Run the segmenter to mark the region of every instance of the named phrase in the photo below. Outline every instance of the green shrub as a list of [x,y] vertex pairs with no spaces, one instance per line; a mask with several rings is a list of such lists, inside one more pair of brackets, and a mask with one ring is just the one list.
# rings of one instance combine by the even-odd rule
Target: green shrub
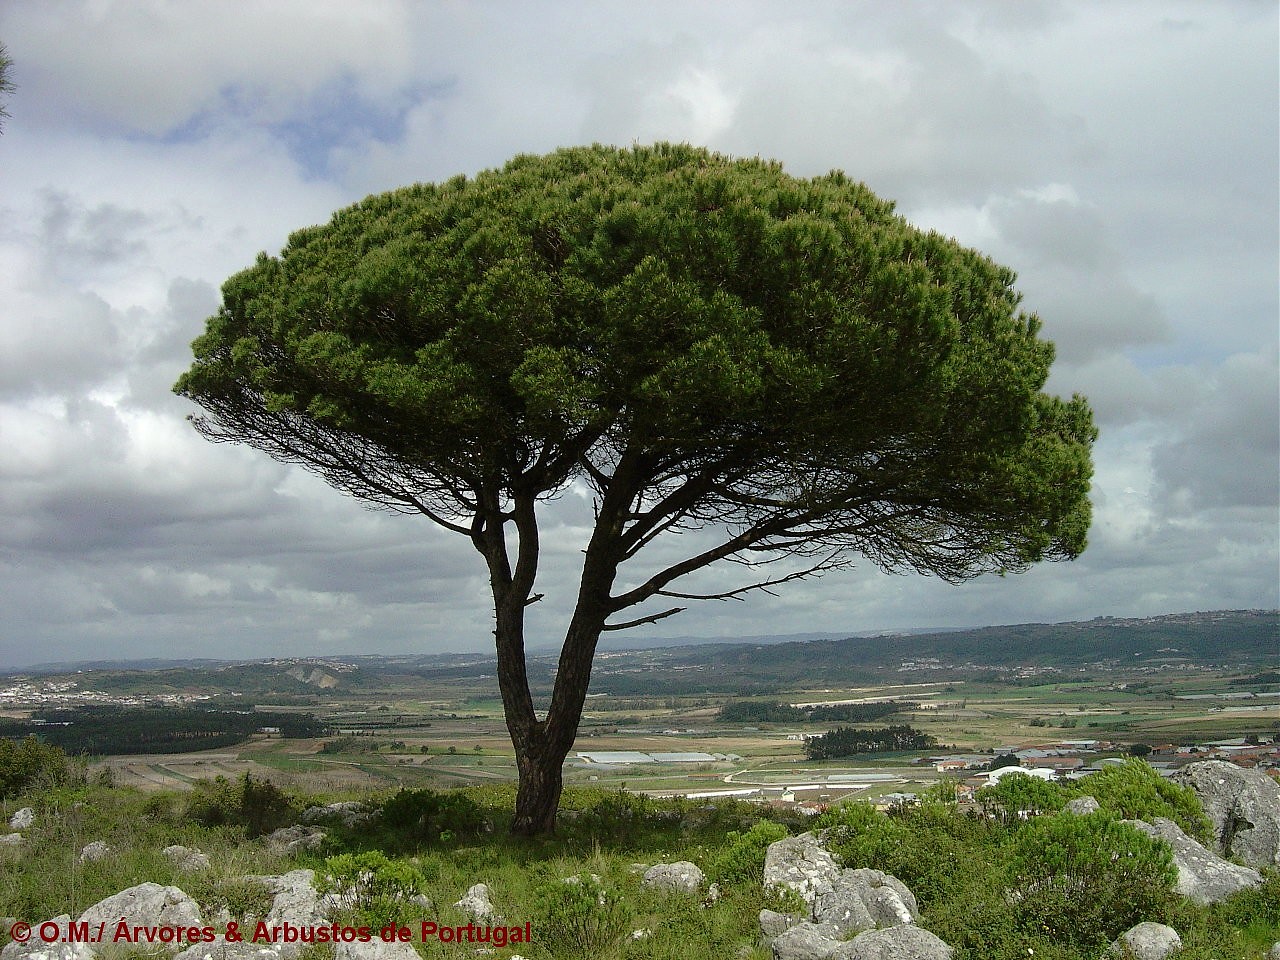
[[71,767],[62,749],[43,743],[31,735],[19,742],[0,736],[0,800],[7,800],[34,789],[44,789],[64,785],[70,781],[72,776]]
[[427,789],[402,789],[383,803],[381,820],[384,826],[397,834],[397,839],[421,843],[447,842],[455,838],[469,838],[483,832],[488,824],[484,812],[467,794],[453,792],[437,792]]
[[426,878],[416,866],[404,860],[392,860],[376,850],[357,854],[344,854],[328,858],[317,886],[319,893],[336,893],[342,898],[354,921],[377,928],[393,924],[405,924],[420,917],[421,909],[410,901],[420,890]]
[[783,825],[763,819],[744,832],[732,831],[725,836],[726,844],[710,862],[706,871],[709,879],[723,886],[761,882],[767,849],[770,844],[789,836],[789,831]]
[[1064,806],[1068,798],[1062,788],[1032,775],[1008,774],[999,779],[997,783],[981,788],[975,796],[987,813],[998,817],[1006,822],[1013,822],[1035,814],[1056,812]]
[[295,821],[301,809],[301,804],[270,781],[256,778],[247,773],[234,782],[220,776],[211,781],[199,781],[187,802],[186,816],[206,827],[233,826],[243,827],[248,838],[258,837]]
[[548,880],[534,891],[536,904],[533,928],[538,931],[538,940],[553,957],[574,960],[599,957],[619,943],[627,933],[633,917],[632,908],[614,891],[607,889],[595,878],[587,876]]
[[1173,891],[1177,875],[1169,846],[1100,811],[1086,816],[1062,813],[1034,818],[1016,829],[1008,856],[1009,894],[1023,930],[1045,934],[1055,941],[1094,948],[1105,944],[1138,922],[1164,920],[1175,901]]
[[1125,819],[1141,819],[1149,822],[1158,816],[1172,819],[1189,835],[1207,844],[1212,842],[1212,827],[1194,791],[1169,781],[1142,759],[1130,758],[1119,764],[1112,765],[1074,784],[1075,795],[1090,795],[1097,799],[1103,810]]

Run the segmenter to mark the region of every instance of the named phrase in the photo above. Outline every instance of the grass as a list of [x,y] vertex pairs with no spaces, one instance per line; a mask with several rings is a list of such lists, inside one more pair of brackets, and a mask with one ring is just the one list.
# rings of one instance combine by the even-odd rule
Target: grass
[[[264,910],[262,891],[242,878],[308,867],[324,877],[343,855],[370,857],[412,877],[413,888],[432,902],[430,910],[376,901],[352,907],[344,921],[464,924],[469,919],[452,904],[475,882],[489,883],[496,908],[508,924],[532,923],[535,943],[509,946],[493,955],[500,960],[519,954],[532,960],[644,960],[710,960],[727,956],[765,960],[772,955],[758,937],[758,912],[783,905],[759,884],[764,845],[746,843],[748,829],[769,816],[780,822],[765,832],[771,837],[813,826],[798,815],[733,801],[660,800],[588,786],[566,788],[562,831],[555,838],[517,839],[505,834],[515,790],[511,784],[492,784],[447,795],[423,793],[443,818],[395,829],[377,822],[349,830],[333,825],[322,849],[288,856],[249,836],[241,810],[235,807],[236,780],[186,793],[86,785],[41,791],[2,804],[5,816],[21,805],[35,806],[38,816],[21,848],[0,848],[0,914],[38,922],[63,912],[76,916],[98,900],[145,880],[179,886],[199,902],[206,920],[224,906],[237,918]],[[1025,926],[999,893],[1017,825],[983,825],[934,804],[925,812],[889,818],[866,811],[857,816],[894,841],[872,848],[866,865],[897,870],[920,896],[925,927],[943,933],[960,947],[956,960],[1006,960],[1030,955],[1053,960],[1100,960],[1099,952],[1053,944]],[[1171,900],[1168,917],[1188,945],[1179,960],[1257,960],[1280,935],[1280,878],[1212,909]],[[643,888],[638,865],[689,859],[725,883],[719,900]],[[295,822],[300,809],[314,802],[356,798],[379,805],[389,794],[346,791],[321,797],[259,787],[259,794],[281,822]],[[173,843],[203,850],[214,864],[208,873],[182,875],[159,851]],[[430,942],[416,945],[424,958],[474,957],[474,946]],[[104,840],[113,852],[100,862],[78,863],[79,850],[91,840]],[[568,891],[564,879],[577,876],[590,896]],[[992,927],[981,935],[969,932],[974,924]],[[329,960],[324,949],[304,960]]]

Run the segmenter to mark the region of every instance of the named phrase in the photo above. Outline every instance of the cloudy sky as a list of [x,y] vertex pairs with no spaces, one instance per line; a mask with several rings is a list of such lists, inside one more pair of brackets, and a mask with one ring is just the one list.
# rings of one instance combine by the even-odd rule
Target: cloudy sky
[[[423,2],[324,0],[8,0],[0,10],[15,85],[0,146],[0,666],[110,656],[279,656],[486,649],[491,639],[486,576],[471,546],[416,519],[378,514],[256,452],[202,442],[183,420],[194,408],[169,392],[227,276],[283,244],[287,234],[373,192],[497,166],[514,154],[582,143],[686,140],[734,154],[776,157],[796,176],[841,169],[893,200],[912,222],[948,233],[1010,265],[1059,352],[1051,389],[1089,395],[1100,422],[1091,547],[1080,560],[956,587],[863,566],[739,603],[710,603],[650,629],[654,635],[732,635],[973,625],[1278,605],[1277,183],[1277,4],[1273,2],[689,2]],[[571,495],[547,513],[547,599],[535,608],[534,639],[550,643],[572,597],[570,572],[587,507]]]

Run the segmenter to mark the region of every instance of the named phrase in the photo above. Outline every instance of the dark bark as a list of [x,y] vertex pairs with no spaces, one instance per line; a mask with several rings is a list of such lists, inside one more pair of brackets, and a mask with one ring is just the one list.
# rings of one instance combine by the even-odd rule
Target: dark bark
[[613,608],[609,595],[625,550],[622,540],[623,515],[631,498],[631,466],[624,457],[601,501],[597,525],[585,552],[577,602],[560,655],[555,683],[545,721],[537,719],[528,685],[524,646],[524,611],[530,600],[537,569],[538,535],[533,498],[517,499],[510,515],[519,541],[517,563],[511,568],[501,518],[496,509],[473,529],[473,540],[488,562],[495,601],[495,634],[498,674],[506,722],[516,755],[519,783],[512,833],[529,836],[553,833],[563,784],[561,767],[575,739],[589,685],[596,645]]

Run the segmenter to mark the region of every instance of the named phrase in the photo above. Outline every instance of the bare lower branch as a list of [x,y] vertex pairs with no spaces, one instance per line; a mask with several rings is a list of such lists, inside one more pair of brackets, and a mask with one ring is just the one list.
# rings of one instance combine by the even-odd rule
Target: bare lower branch
[[614,631],[623,630],[645,624],[656,622],[682,612],[687,608],[681,607],[675,607],[662,612],[622,623],[612,624],[606,624],[602,627],[602,631]]
[[835,569],[848,565],[847,561],[843,561],[838,553],[832,553],[825,559],[802,570],[780,577],[767,579],[719,593],[699,594],[664,590],[658,590],[655,595],[676,599],[699,600],[742,600],[744,594],[757,590],[770,592],[768,588],[818,575],[828,570]]

